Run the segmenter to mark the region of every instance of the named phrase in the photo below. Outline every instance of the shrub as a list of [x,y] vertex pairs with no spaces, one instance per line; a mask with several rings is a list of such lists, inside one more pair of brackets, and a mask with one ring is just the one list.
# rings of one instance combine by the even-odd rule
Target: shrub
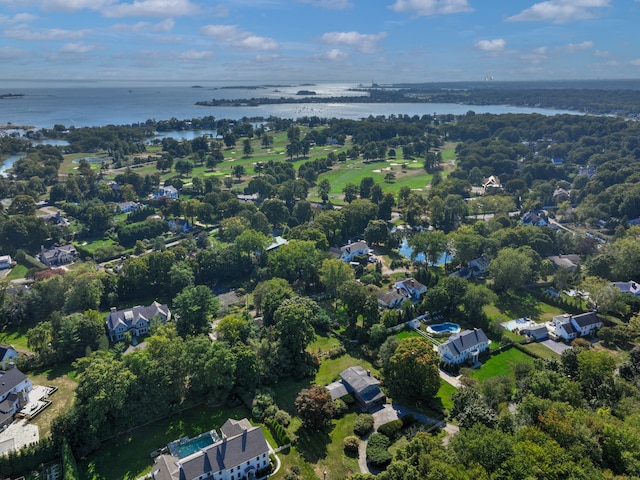
[[272,420],[269,425],[275,439],[279,445],[286,445],[291,443],[291,440],[283,426],[275,420]]
[[366,454],[368,462],[377,467],[383,467],[390,463],[392,456],[388,449],[390,442],[389,438],[379,433],[374,433],[369,437]]
[[350,406],[355,404],[355,399],[352,394],[347,394],[340,399],[344,401],[344,403],[345,403]]
[[344,438],[343,443],[344,448],[345,452],[350,453],[357,453],[359,449],[360,441],[357,436],[348,436]]
[[374,423],[374,419],[372,415],[368,414],[360,414],[356,419],[353,426],[355,434],[361,437],[369,432],[373,427]]
[[386,423],[381,425],[378,429],[378,433],[384,435],[390,439],[393,439],[398,432],[400,431],[403,426],[403,421],[398,419]]
[[336,399],[334,402],[334,418],[339,418],[345,415],[347,412],[349,408],[347,404],[341,399]]
[[410,426],[416,422],[416,420],[414,414],[410,413],[405,415],[401,418],[401,420],[404,428]]
[[290,415],[285,411],[283,410],[278,410],[275,415],[274,417],[275,421],[276,421],[285,427],[288,427],[290,423],[291,419]]

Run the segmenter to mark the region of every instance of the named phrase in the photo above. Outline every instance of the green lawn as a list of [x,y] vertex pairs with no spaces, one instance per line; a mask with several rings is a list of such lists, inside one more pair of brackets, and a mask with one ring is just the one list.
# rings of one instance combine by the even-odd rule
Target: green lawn
[[3,327],[7,330],[0,331],[0,343],[6,345],[13,345],[18,351],[31,351],[28,347],[26,333],[32,325],[24,325],[16,326]]
[[416,332],[412,330],[403,330],[403,331],[396,333],[394,336],[400,340],[407,338],[416,337],[421,337],[422,339],[422,336]]
[[324,359],[321,363],[315,378],[315,383],[321,385],[326,385],[336,380],[340,373],[351,366],[361,366],[365,369],[371,371],[374,376],[378,375],[378,370],[368,361],[357,355],[357,352],[352,352],[333,359]]
[[28,270],[28,267],[21,264],[17,264],[5,278],[9,281],[12,280],[24,278]]
[[543,322],[550,321],[554,316],[566,313],[559,308],[543,302],[529,293],[521,291],[515,293],[508,293],[500,295],[496,303],[484,307],[484,311],[490,319],[496,322],[502,322],[523,317],[528,317],[537,322]]
[[481,382],[489,378],[500,376],[514,377],[515,365],[522,363],[533,363],[534,358],[526,354],[515,348],[511,348],[491,357],[479,368],[471,371],[470,376]]
[[76,373],[70,363],[35,370],[27,374],[33,385],[50,386],[49,385],[58,387],[58,391],[53,394],[50,398],[52,404],[35,418],[32,423],[36,424],[39,428],[39,432],[41,439],[50,435],[52,421],[69,408],[73,403],[75,396],[75,390],[77,386]]
[[80,463],[81,477],[92,480],[132,480],[149,473],[153,464],[150,453],[172,441],[186,435],[192,437],[212,429],[218,429],[229,418],[239,419],[250,416],[250,412],[244,407],[226,408],[205,407],[201,405],[182,412],[170,417],[136,429],[128,433],[103,443],[101,449],[93,454],[85,461]]
[[450,384],[444,381],[443,380],[436,396],[440,399],[443,407],[449,411],[453,406],[452,395],[458,390]]
[[560,355],[559,355],[543,345],[537,342],[533,342],[522,346],[527,351],[544,359],[549,359],[553,358],[556,359],[560,359]]

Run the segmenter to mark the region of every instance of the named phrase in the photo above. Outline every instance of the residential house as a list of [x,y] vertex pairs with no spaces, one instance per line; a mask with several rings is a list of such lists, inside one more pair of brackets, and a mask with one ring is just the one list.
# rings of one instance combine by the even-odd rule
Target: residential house
[[586,176],[591,177],[595,175],[597,171],[595,166],[589,165],[585,165],[587,166],[580,167],[577,174]]
[[61,212],[59,211],[54,214],[51,214],[44,217],[44,220],[49,224],[55,226],[65,227],[69,227],[70,223],[67,219],[63,217]]
[[273,251],[279,249],[280,246],[288,244],[288,240],[287,240],[280,236],[276,236],[275,238],[274,236],[274,240],[269,246],[265,247],[267,252]]
[[131,201],[127,201],[125,202],[121,202],[117,203],[117,206],[121,214],[122,213],[129,213],[137,210],[141,208],[141,207],[140,203]]
[[347,263],[352,262],[356,256],[361,255],[369,255],[369,249],[368,244],[364,241],[358,241],[356,242],[350,243],[339,248],[334,248],[330,249],[330,251],[334,257],[338,258]]
[[548,338],[549,334],[547,327],[544,325],[534,325],[536,326],[531,326],[527,328],[523,329],[521,333],[530,338],[536,341],[546,340]]
[[488,189],[502,189],[502,185],[500,182],[500,178],[494,175],[491,175],[491,176],[487,178],[483,178],[482,183],[483,194],[484,193],[486,193]]
[[471,277],[479,277],[485,275],[489,272],[489,268],[490,260],[487,256],[483,255],[474,259],[469,262],[469,268],[471,272]]
[[7,269],[11,268],[12,263],[12,259],[10,255],[4,255],[0,256],[0,270]]
[[526,225],[541,227],[547,226],[548,224],[547,220],[542,217],[539,212],[530,211],[526,213],[521,217],[521,224]]
[[554,317],[552,321],[555,335],[567,341],[580,337],[592,335],[604,324],[598,317],[595,312],[587,312],[582,314],[576,315],[565,314]]
[[563,254],[555,256],[549,256],[545,258],[550,260],[556,268],[565,268],[569,271],[575,270],[579,264],[581,260],[579,255],[575,254],[568,254],[562,255]]
[[559,187],[554,190],[552,199],[557,203],[561,203],[568,200],[570,195],[568,191],[563,188]]
[[151,480],[200,480],[209,478],[215,480],[253,480],[258,478],[259,472],[265,469],[269,464],[270,448],[265,438],[261,427],[253,427],[246,418],[239,421],[229,419],[221,428],[220,437],[213,431],[193,439],[185,438],[179,440],[168,445],[169,454],[159,455],[155,460],[151,473]]
[[6,370],[9,364],[15,360],[19,355],[18,351],[11,345],[0,345],[0,366],[2,370]]
[[355,366],[348,368],[340,373],[341,380],[333,383],[327,386],[333,400],[340,398],[349,393],[353,395],[360,406],[363,410],[367,411],[384,404],[386,401],[386,397],[379,387],[380,383],[369,371],[360,366]]
[[379,289],[375,291],[377,298],[379,307],[390,309],[395,308],[400,308],[402,303],[407,298],[398,290],[400,289],[392,288],[386,291]]
[[240,203],[259,203],[260,201],[260,196],[257,192],[252,194],[238,194],[237,197]]
[[153,198],[157,200],[162,199],[178,199],[179,195],[178,190],[173,186],[169,185],[161,187],[153,194]]
[[133,338],[148,333],[153,318],[158,317],[164,323],[171,320],[171,313],[167,305],[162,305],[155,301],[150,306],[137,306],[123,310],[118,310],[113,306],[105,320],[107,332],[109,337],[112,342],[118,341],[123,339],[126,332],[129,332]]
[[466,330],[452,336],[445,342],[438,346],[438,351],[441,361],[448,364],[460,364],[469,359],[476,359],[478,354],[488,349],[490,341],[482,329],[477,328],[473,330]]
[[611,284],[618,289],[623,293],[630,294],[640,298],[640,286],[637,282],[633,281],[629,281],[627,282],[614,282]]
[[69,263],[78,258],[78,253],[76,249],[72,244],[70,244],[57,247],[53,247],[50,249],[45,249],[42,246],[39,256],[41,262],[50,267],[55,267]]
[[394,288],[396,289],[406,297],[414,301],[418,301],[423,294],[427,292],[427,287],[419,282],[413,278],[409,278],[405,279],[400,278],[394,283]]
[[168,224],[171,231],[176,232],[188,233],[193,226],[188,220],[176,217],[168,220]]
[[0,372],[0,428],[13,422],[14,416],[29,402],[28,395],[33,387],[31,381],[19,370],[15,366],[4,372]]
[[563,159],[558,157],[555,157],[551,159],[551,162],[553,166],[562,166],[564,162],[563,163]]

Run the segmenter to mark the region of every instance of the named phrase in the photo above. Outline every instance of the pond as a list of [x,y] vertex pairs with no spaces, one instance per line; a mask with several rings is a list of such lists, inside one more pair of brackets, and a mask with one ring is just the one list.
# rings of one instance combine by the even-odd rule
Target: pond
[[12,155],[5,159],[3,163],[0,159],[0,176],[6,176],[6,171],[12,168],[15,162],[16,162],[20,159],[25,157],[27,155],[23,154],[15,154],[17,155]]
[[[399,249],[399,253],[411,261],[411,255],[413,251],[412,247],[408,245],[408,241],[406,237],[404,237],[400,245]],[[444,252],[435,264],[428,264],[431,266],[440,266],[453,260],[453,255]],[[416,255],[415,261],[421,263],[425,263],[426,259],[423,253],[418,253],[420,254]]]

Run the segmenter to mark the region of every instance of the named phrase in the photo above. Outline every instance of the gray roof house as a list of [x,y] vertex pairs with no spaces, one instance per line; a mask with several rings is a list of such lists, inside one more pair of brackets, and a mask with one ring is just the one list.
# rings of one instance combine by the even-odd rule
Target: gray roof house
[[105,319],[106,327],[109,338],[113,342],[123,339],[126,332],[130,332],[133,338],[143,334],[148,333],[152,318],[157,316],[163,323],[171,320],[171,313],[167,305],[160,304],[155,300],[150,306],[136,306],[129,309],[121,310],[112,307],[110,312]]
[[348,368],[340,373],[341,380],[333,383],[327,386],[333,400],[343,397],[348,393],[352,393],[363,410],[369,410],[385,403],[386,399],[385,394],[379,389],[380,382],[361,366],[355,366]]
[[[269,465],[269,458],[270,448],[260,427],[252,427],[247,419],[236,421],[230,419],[221,427],[221,437],[211,431],[209,444],[199,448],[197,447],[203,443],[192,444],[195,439],[184,438],[171,443],[178,446],[174,448],[169,444],[170,454],[162,454],[156,458],[151,474],[152,480],[198,480],[208,478],[215,480],[251,480],[256,478],[256,473]],[[202,443],[201,435],[197,439]],[[193,448],[188,447],[191,441]]]
[[73,244],[69,244],[58,247],[53,247],[50,249],[41,248],[39,258],[41,262],[50,267],[62,265],[70,262],[74,260],[78,257],[78,253]]
[[399,278],[393,286],[397,289],[408,298],[415,301],[419,300],[422,295],[427,292],[427,287],[419,282],[413,278]]
[[566,268],[570,271],[575,270],[580,263],[581,260],[579,255],[575,254],[563,254],[555,256],[549,256],[545,258],[550,260],[556,268]]
[[0,427],[12,423],[15,415],[18,412],[28,403],[28,394],[33,388],[30,380],[18,368],[12,367],[8,371],[0,373]]
[[477,328],[473,330],[466,330],[452,336],[445,342],[438,346],[438,351],[441,361],[450,364],[460,364],[467,360],[488,349],[490,341],[482,329]]
[[621,291],[619,292],[633,295],[640,298],[640,286],[637,282],[633,281],[629,281],[627,282],[613,282],[613,286]]

